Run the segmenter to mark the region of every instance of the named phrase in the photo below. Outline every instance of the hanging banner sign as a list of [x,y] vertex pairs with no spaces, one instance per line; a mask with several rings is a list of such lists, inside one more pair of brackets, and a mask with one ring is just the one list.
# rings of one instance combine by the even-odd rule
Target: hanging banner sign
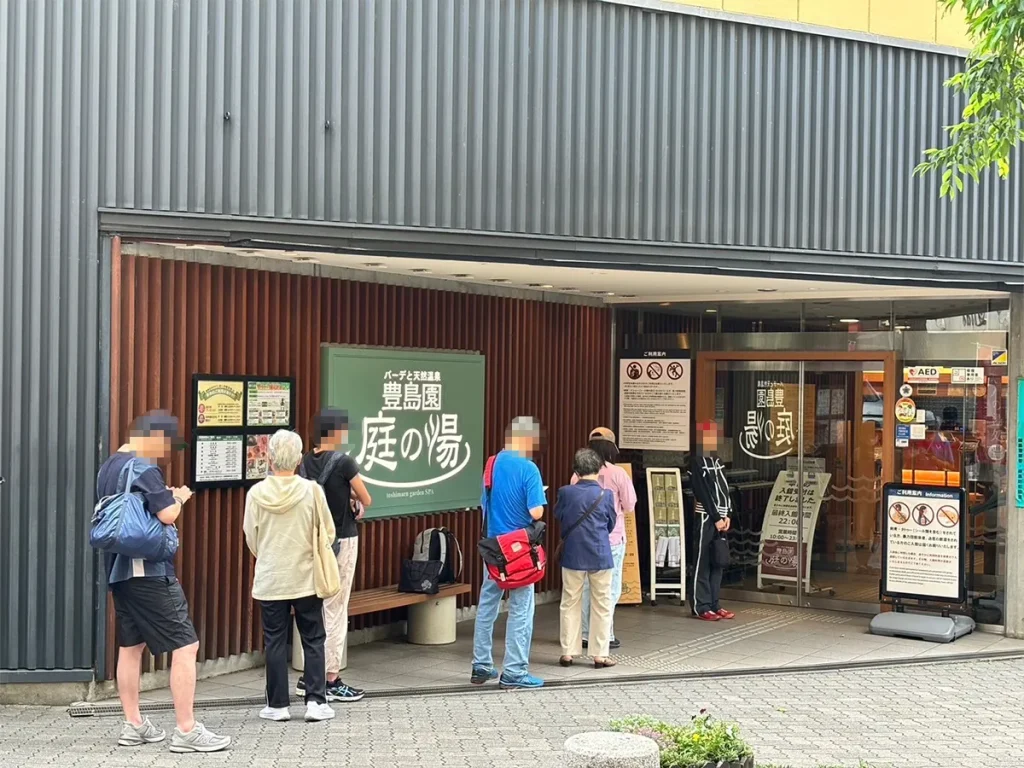
[[[786,470],[778,473],[765,513],[758,556],[757,582],[760,590],[765,581],[784,582],[797,582],[800,558],[798,554],[798,520],[800,516],[800,498],[798,472]],[[804,564],[805,589],[810,592],[811,557],[814,533],[820,508],[831,478],[831,473],[805,472],[803,476],[802,503],[803,522],[802,539],[802,560]]]
[[882,593],[889,598],[915,600],[934,600],[949,603],[962,603],[966,598],[964,578],[964,551],[966,524],[966,495],[964,490],[917,485],[887,484],[883,492],[883,502],[886,513],[883,542]]
[[631,449],[690,451],[690,433],[691,361],[686,350],[643,351],[634,357],[619,359],[619,447]]

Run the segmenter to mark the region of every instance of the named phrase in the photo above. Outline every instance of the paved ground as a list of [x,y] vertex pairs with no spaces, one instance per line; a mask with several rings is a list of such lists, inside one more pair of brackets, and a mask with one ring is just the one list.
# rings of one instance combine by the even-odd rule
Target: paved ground
[[[652,609],[646,606],[623,607],[616,610],[616,632],[625,645],[616,655],[620,665],[599,673],[576,666],[568,669],[558,667],[558,609],[555,604],[538,607],[531,658],[536,672],[547,679],[574,678],[579,675],[611,677],[668,672],[692,672],[733,669],[774,669],[778,667],[828,665],[837,663],[904,659],[942,655],[965,655],[993,652],[1024,652],[1024,642],[980,632],[947,645],[869,635],[867,617],[840,613],[732,603],[739,616],[732,622],[705,623],[691,619],[681,607],[664,604]],[[343,676],[346,681],[375,692],[397,688],[422,688],[465,684],[472,652],[472,621],[460,623],[456,644],[436,647],[413,646],[401,639],[354,647],[349,652],[349,666]],[[262,668],[201,681],[197,694],[201,698],[239,698],[262,694],[265,679]],[[504,621],[502,617],[496,627],[495,660],[501,661]],[[146,692],[148,701],[166,701],[170,696],[168,689]]]
[[[532,765],[541,768],[560,765],[559,746],[572,733],[601,728],[612,718],[638,712],[680,721],[702,706],[739,723],[763,762],[810,768],[819,764],[857,766],[863,761],[880,768],[965,768],[1021,765],[1020,746],[1024,741],[1024,660],[905,666],[870,670],[705,679],[697,682],[627,684],[610,682],[607,686],[527,692],[376,699],[339,708],[339,718],[330,724],[266,723],[257,719],[255,710],[207,710],[201,716],[210,727],[236,737],[230,754],[178,757],[158,745],[127,751],[113,746],[118,725],[116,717],[71,719],[60,709],[0,707],[0,766],[54,765],[87,768],[145,768],[243,765],[249,768],[307,768],[326,765],[379,767]],[[158,722],[170,724],[166,714]]]

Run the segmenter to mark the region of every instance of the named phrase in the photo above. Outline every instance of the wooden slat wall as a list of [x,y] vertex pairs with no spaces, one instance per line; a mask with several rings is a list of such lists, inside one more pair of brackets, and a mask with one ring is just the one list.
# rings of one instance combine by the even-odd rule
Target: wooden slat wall
[[[121,445],[133,417],[152,408],[167,408],[188,425],[192,406],[190,384],[192,373],[295,376],[297,384],[297,425],[305,440],[309,421],[319,404],[321,342],[481,351],[487,358],[485,448],[492,452],[500,449],[505,425],[517,414],[539,417],[548,437],[538,462],[546,482],[555,489],[569,480],[573,450],[585,443],[590,428],[605,421],[609,410],[611,312],[595,308],[327,279],[120,255],[115,243],[112,274],[111,405],[111,445]],[[201,642],[201,661],[259,650],[262,642],[259,615],[249,596],[253,565],[242,540],[243,489],[200,492],[181,518],[177,567]],[[475,586],[473,594],[459,599],[464,606],[475,603],[483,572],[474,548],[479,535],[479,514],[462,512],[370,521],[362,527],[356,589],[394,584],[416,533],[428,526],[445,525],[456,533],[466,553],[466,580]],[[175,457],[167,473],[170,485],[187,483],[188,451]],[[113,619],[108,610],[108,671],[113,674],[114,646]],[[355,626],[372,626],[399,617],[379,614],[359,617]],[[556,589],[559,585],[553,568],[540,589]],[[166,659],[155,659],[152,667],[163,668]]]

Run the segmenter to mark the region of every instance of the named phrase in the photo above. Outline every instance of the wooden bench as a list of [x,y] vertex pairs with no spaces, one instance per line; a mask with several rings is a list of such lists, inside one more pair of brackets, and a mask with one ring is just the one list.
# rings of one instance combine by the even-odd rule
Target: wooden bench
[[432,595],[398,592],[398,585],[365,590],[352,593],[349,603],[349,616],[357,616],[404,607],[408,607],[443,599],[453,598],[471,592],[471,586],[467,584],[454,584],[441,587],[437,595]]
[[[355,616],[408,607],[407,636],[410,643],[421,645],[439,645],[455,643],[456,637],[457,597],[471,592],[472,588],[469,584],[453,584],[441,587],[436,595],[399,592],[396,585],[353,592],[350,597],[348,615]],[[292,667],[300,672],[304,665],[301,642],[296,629],[293,625]],[[347,645],[342,660],[342,669],[347,666]]]

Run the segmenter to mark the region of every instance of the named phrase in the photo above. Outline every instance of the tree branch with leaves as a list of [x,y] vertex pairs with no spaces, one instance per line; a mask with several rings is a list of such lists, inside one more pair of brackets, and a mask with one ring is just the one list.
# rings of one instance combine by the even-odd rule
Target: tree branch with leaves
[[966,178],[978,182],[980,173],[994,165],[1000,177],[1006,179],[1011,171],[1011,156],[1015,147],[1024,141],[1024,0],[940,0],[947,12],[958,6],[964,9],[970,37],[976,42],[966,61],[965,69],[945,82],[945,86],[968,98],[959,123],[945,127],[948,143],[946,147],[924,150],[925,160],[915,168],[915,175],[942,171],[941,196],[954,199],[963,191]]

